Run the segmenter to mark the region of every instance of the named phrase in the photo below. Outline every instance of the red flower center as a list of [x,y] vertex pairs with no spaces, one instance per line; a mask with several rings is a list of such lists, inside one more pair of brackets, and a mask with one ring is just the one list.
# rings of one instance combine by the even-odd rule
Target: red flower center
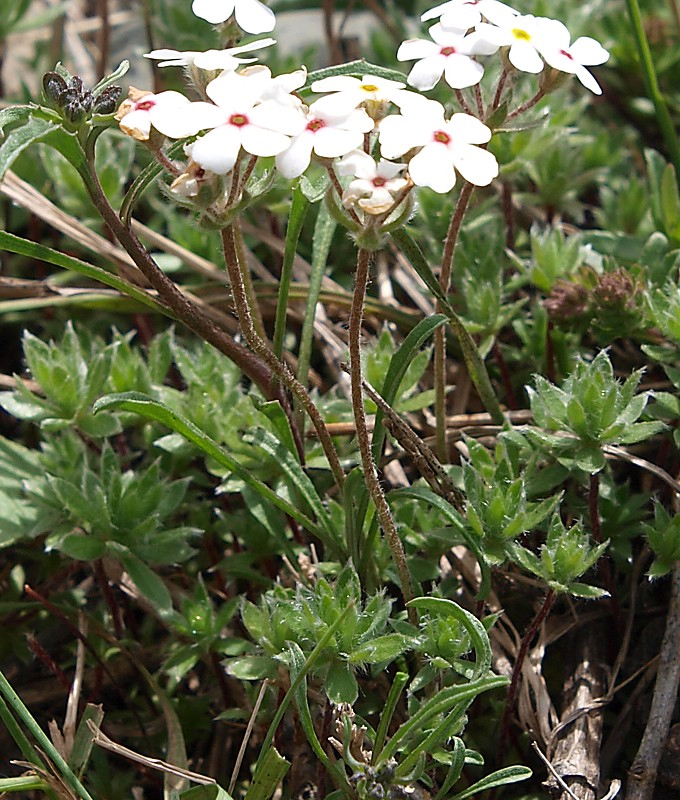
[[451,136],[444,131],[436,131],[433,135],[433,139],[435,142],[442,143],[448,145],[451,141]]
[[149,99],[136,104],[135,109],[136,110],[148,111],[156,105],[155,100]]
[[322,128],[327,124],[321,119],[315,118],[310,121],[307,125],[306,129],[314,133],[315,133]]
[[387,181],[384,177],[376,176],[372,181],[373,185],[377,188],[381,187],[385,185]]
[[442,48],[441,47],[440,54],[448,57],[449,56],[456,53],[457,52],[454,46],[447,46]]
[[246,126],[249,122],[248,117],[243,114],[237,113],[231,116],[229,120],[229,124],[239,127]]
[[569,60],[573,60],[573,56],[567,51],[562,49],[562,50],[559,51],[560,55],[562,55],[569,59]]

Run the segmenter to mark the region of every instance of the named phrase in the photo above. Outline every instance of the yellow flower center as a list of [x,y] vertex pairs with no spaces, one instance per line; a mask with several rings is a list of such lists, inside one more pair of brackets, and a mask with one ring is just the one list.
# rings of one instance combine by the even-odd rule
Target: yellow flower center
[[527,31],[517,28],[512,29],[512,34],[516,39],[526,41],[530,41],[532,37]]
[[361,87],[362,90],[368,93],[373,93],[378,91],[378,87],[376,85],[370,84],[362,84]]

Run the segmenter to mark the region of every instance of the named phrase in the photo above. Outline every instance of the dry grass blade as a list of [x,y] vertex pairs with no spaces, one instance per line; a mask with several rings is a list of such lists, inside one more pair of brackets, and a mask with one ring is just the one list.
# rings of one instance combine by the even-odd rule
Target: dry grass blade
[[148,757],[138,753],[111,740],[94,724],[88,723],[93,735],[93,740],[95,744],[118,755],[145,766],[162,772],[180,777],[201,785],[212,785],[216,783],[215,779],[188,770],[177,767],[160,759]]

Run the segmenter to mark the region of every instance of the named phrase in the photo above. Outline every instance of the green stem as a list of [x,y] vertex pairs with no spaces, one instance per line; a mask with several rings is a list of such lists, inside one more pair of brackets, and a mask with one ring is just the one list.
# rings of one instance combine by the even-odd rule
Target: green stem
[[56,749],[50,740],[35,720],[7,680],[2,672],[0,672],[0,692],[14,712],[33,736],[45,755],[49,758],[63,778],[65,782],[81,800],[92,800],[91,796]]
[[291,205],[286,233],[285,247],[279,282],[277,289],[277,303],[274,328],[273,351],[280,361],[283,356],[283,348],[286,326],[287,310],[293,274],[293,264],[297,249],[297,245],[309,204],[298,184],[293,191]]
[[680,181],[680,144],[667,106],[659,86],[658,80],[650,47],[644,28],[638,0],[626,0],[630,20],[636,45],[640,59],[648,95],[654,106],[657,122],[676,171],[676,178]]
[[[364,476],[368,490],[375,506],[380,525],[387,539],[398,574],[405,603],[409,602],[414,596],[405,552],[384,493],[379,481],[375,464],[372,457],[370,437],[367,428],[362,389],[361,335],[364,301],[370,272],[371,252],[361,247],[358,252],[354,294],[349,319],[349,350],[352,405]],[[409,609],[409,617],[414,617]]]
[[[258,335],[253,323],[247,298],[241,278],[241,273],[233,227],[229,224],[221,231],[226,265],[230,280],[233,298],[243,336],[255,353],[271,370],[274,374],[294,395],[308,414],[316,430],[327,458],[337,486],[341,489],[344,482],[344,473],[328,430],[318,410],[304,387],[295,377],[287,366],[277,358],[266,342]],[[299,456],[303,458],[303,451]],[[302,444],[298,443],[298,449]]]
[[[446,339],[444,330],[440,328],[434,333],[434,380],[435,402],[436,436],[436,446],[438,458],[444,463],[448,462],[447,430],[446,415]],[[439,284],[444,295],[448,297],[451,281],[451,275],[454,256],[463,220],[469,204],[474,188],[473,184],[465,182],[459,195],[449,226],[443,250]]]

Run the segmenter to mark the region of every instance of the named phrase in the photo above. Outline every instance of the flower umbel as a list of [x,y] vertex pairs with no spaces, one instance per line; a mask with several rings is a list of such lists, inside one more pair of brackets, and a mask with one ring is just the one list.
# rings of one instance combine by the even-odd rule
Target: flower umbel
[[427,21],[439,17],[442,25],[447,28],[464,32],[474,27],[480,23],[487,10],[513,14],[517,13],[514,9],[498,0],[448,0],[448,1],[427,11],[421,15],[421,21]]

